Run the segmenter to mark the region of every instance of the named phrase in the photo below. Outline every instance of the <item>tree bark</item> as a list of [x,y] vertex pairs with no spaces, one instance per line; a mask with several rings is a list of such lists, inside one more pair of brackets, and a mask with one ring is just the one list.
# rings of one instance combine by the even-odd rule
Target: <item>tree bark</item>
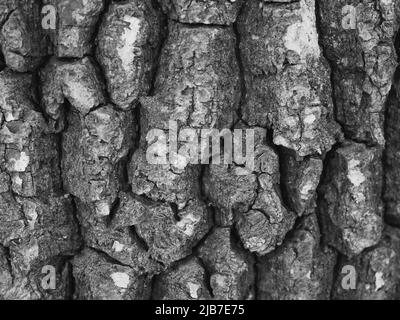
[[[269,300],[292,299],[400,299],[400,110],[400,83],[398,66],[400,2],[395,0],[127,0],[3,0],[0,9],[0,299],[224,299],[229,300],[252,299]],[[172,121],[177,122],[177,134],[205,129],[253,130],[255,165],[250,171],[239,163],[226,164],[174,162],[152,165],[146,156],[154,129],[168,136]],[[55,28],[46,29],[42,21],[52,13],[41,8],[54,8]],[[55,269],[54,287],[48,287],[45,266]],[[354,288],[346,285],[352,275],[344,270],[355,270]]]

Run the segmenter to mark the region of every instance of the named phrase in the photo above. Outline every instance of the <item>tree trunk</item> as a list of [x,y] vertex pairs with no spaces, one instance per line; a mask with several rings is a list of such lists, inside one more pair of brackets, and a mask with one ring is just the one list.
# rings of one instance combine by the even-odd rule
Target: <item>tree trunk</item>
[[[0,299],[383,299],[400,299],[400,160],[400,77],[396,71],[400,12],[400,2],[395,0],[208,0],[88,0],[2,0],[0,8]],[[188,131],[198,134],[206,129],[246,131],[246,139],[254,133],[254,167],[250,168],[236,161],[219,164],[206,161],[194,163],[180,153],[168,152],[167,163],[149,162],[149,149],[163,154],[162,136],[172,145],[171,124],[175,122],[180,148]],[[195,153],[208,151],[202,144]]]

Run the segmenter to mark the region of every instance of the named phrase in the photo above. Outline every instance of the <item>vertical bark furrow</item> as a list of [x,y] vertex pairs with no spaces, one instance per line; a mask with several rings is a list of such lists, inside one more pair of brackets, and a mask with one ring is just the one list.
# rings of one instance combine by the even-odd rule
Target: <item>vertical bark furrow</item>
[[[384,135],[384,117],[385,105],[392,82],[392,78],[396,65],[396,56],[393,44],[396,28],[395,1],[379,1],[371,0],[362,2],[341,0],[336,2],[323,0],[319,3],[321,27],[321,40],[328,59],[332,67],[335,90],[336,114],[337,121],[341,124],[348,139],[369,144],[376,144],[383,146],[385,142]],[[343,14],[345,5],[350,10],[348,15]]]
[[58,17],[56,30],[49,29],[49,35],[53,42],[55,56],[59,58],[80,58],[93,53],[94,44],[93,39],[96,29],[96,25],[102,12],[103,12],[105,4],[108,0],[92,0],[88,1],[80,0],[43,0],[44,5],[53,5],[56,11]]
[[[194,246],[206,235],[212,223],[210,213],[203,200],[200,183],[202,170],[200,164],[194,164],[177,152],[181,145],[176,145],[177,150],[163,149],[168,144],[173,145],[174,141],[188,129],[197,130],[203,128],[211,129],[229,127],[233,125],[235,110],[238,106],[239,88],[237,80],[238,68],[235,59],[235,38],[232,28],[188,26],[169,20],[169,34],[162,51],[152,97],[141,99],[141,138],[140,147],[133,155],[130,166],[129,175],[133,193],[140,197],[133,206],[141,206],[145,208],[135,225],[139,235],[148,244],[151,256],[168,267],[173,263],[190,255]],[[167,271],[166,275],[156,279],[155,287],[165,286],[164,282],[179,280],[182,286],[185,280],[173,277],[174,269]],[[208,284],[196,282],[193,278],[190,283],[194,286],[189,292],[189,298],[201,297],[201,293],[191,292],[198,286],[207,288]],[[192,256],[187,268],[204,269]],[[154,155],[151,164],[148,151]],[[167,293],[158,297],[167,298]],[[201,155],[197,149],[195,156]],[[168,283],[172,287],[176,284]]]
[[271,128],[273,132],[273,144],[294,150],[297,156],[320,155],[330,150],[338,133],[338,128],[333,119],[333,108],[329,78],[329,70],[323,57],[318,42],[318,36],[316,26],[315,5],[313,0],[303,0],[298,2],[288,3],[284,1],[276,1],[265,3],[258,1],[248,1],[239,20],[239,30],[242,39],[241,50],[245,72],[247,95],[242,110],[243,118],[248,124]]
[[[279,233],[274,233],[267,229],[256,227],[262,216],[251,211],[243,216],[250,215],[253,227],[238,233],[246,234],[252,229],[259,229],[260,234],[271,236],[275,241],[267,245],[268,249],[259,251],[257,285],[259,299],[328,299],[336,256],[333,251],[320,244],[320,232],[316,224],[316,218],[301,218],[294,224],[296,216],[314,214],[317,205],[316,192],[323,170],[323,160],[334,144],[342,139],[340,129],[334,120],[334,112],[331,94],[330,70],[319,45],[315,11],[315,1],[248,1],[238,21],[238,28],[241,38],[241,53],[246,84],[246,94],[241,111],[243,120],[251,126],[260,126],[268,128],[271,133],[271,141],[279,152],[279,161],[274,175],[278,177],[270,187],[261,194],[266,199],[275,193],[274,186],[281,184],[282,194],[277,194],[281,206],[287,205],[290,210],[278,224],[273,218],[276,206],[269,200],[264,202],[261,211],[265,213],[270,223]],[[265,161],[265,166],[273,164],[270,159]],[[253,205],[257,208],[259,202],[255,201]]]
[[299,226],[294,232],[293,236],[274,252],[260,259],[258,266],[259,270],[259,298],[269,300],[325,300],[329,299],[333,276],[336,254],[333,249],[326,248],[321,244],[320,237],[320,232],[316,216],[314,214],[304,218]]
[[31,0],[24,0],[20,1],[6,0],[0,6],[0,44],[6,65],[13,70],[19,72],[30,72],[39,67],[45,57],[52,53],[51,43],[44,29],[42,29],[41,12],[41,6],[39,1]]
[[[396,175],[389,163],[393,163],[393,154],[396,144],[392,129],[395,121],[393,92],[389,94],[396,65],[395,38],[398,29],[399,3],[395,1],[320,1],[319,5],[321,40],[326,55],[332,67],[332,80],[337,120],[341,125],[348,141],[338,146],[330,156],[326,170],[326,175],[321,187],[321,201],[319,209],[325,236],[328,242],[343,253],[338,266],[338,273],[345,268],[354,267],[357,275],[356,290],[350,290],[340,274],[336,274],[336,284],[332,290],[334,299],[389,299],[398,298],[398,253],[389,249],[393,244],[393,230],[385,231],[381,241],[384,205],[389,217],[394,212],[392,192],[396,185]],[[385,145],[384,126],[386,120],[387,149],[383,158],[383,149]],[[382,189],[382,182],[386,177],[385,190]],[[386,104],[390,110],[385,111]]]
[[400,227],[400,168],[398,167],[400,151],[400,132],[399,128],[400,116],[400,100],[399,73],[400,69],[398,69],[395,75],[394,83],[387,106],[386,121],[386,138],[385,161],[384,163],[385,167],[385,183],[384,198],[386,206],[386,219],[389,224]]

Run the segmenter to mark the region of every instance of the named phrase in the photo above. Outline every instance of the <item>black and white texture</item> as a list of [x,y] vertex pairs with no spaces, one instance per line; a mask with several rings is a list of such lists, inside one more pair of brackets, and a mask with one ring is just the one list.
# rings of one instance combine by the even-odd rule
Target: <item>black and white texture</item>
[[[400,0],[0,0],[0,299],[261,299],[400,299],[400,67],[397,71],[400,46]],[[250,129],[255,131],[255,169],[245,175],[240,164],[191,164],[180,166],[149,163],[146,158],[148,132],[157,129],[167,132],[170,120],[177,121],[179,132],[185,129]],[[347,266],[356,270],[355,288],[343,286],[343,268]],[[343,26],[344,6],[355,8],[355,27],[348,29]],[[55,9],[55,28],[43,27],[44,5]],[[55,288],[43,286],[44,266],[55,267]]]

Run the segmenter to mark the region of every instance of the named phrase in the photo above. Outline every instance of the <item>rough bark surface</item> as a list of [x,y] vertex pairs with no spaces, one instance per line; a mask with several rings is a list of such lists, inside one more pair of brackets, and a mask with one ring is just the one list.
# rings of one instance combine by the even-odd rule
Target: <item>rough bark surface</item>
[[[269,299],[400,299],[400,74],[398,55],[400,48],[400,1],[396,0],[114,0],[0,0],[0,299]],[[192,163],[177,153],[169,164],[150,164],[145,153],[153,146],[155,129],[167,136],[175,120],[177,136],[203,129],[253,130],[254,134],[254,168],[250,170],[241,164]],[[55,29],[43,27],[44,7],[55,9]],[[55,287],[44,286],[47,266],[55,269]],[[355,270],[354,287],[346,286],[349,275],[342,270]]]

